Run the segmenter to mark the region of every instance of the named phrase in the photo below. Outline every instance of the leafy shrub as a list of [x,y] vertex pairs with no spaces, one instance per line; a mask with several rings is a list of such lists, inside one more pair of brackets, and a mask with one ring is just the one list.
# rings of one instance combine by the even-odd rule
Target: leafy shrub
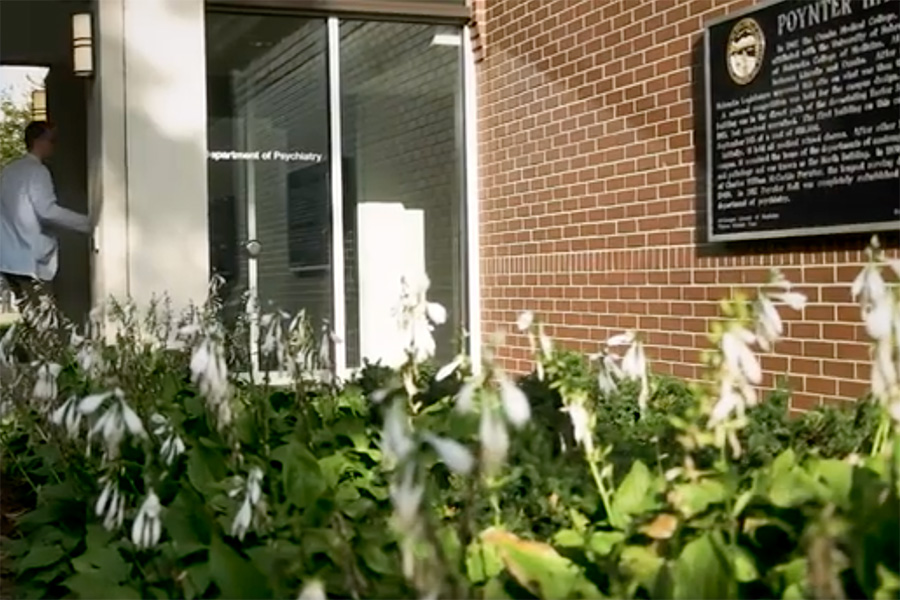
[[[398,325],[409,340],[408,359],[398,370],[368,364],[348,383],[328,377],[328,336],[315,343],[311,324],[302,315],[258,314],[261,362],[291,374],[292,385],[278,388],[266,374],[234,375],[249,359],[241,319],[225,332],[215,300],[176,319],[157,305],[143,316],[131,305],[111,307],[115,343],[106,343],[98,321],[78,336],[45,306],[0,346],[8,376],[0,379],[3,490],[17,486],[20,509],[0,549],[14,576],[15,597],[285,598],[362,597],[720,598],[897,597],[900,592],[900,397],[900,378],[884,366],[900,358],[900,298],[878,277],[886,262],[876,249],[856,286],[882,370],[870,400],[850,407],[827,407],[791,418],[785,391],[757,398],[758,366],[753,350],[777,339],[781,320],[774,304],[801,306],[799,295],[777,277],[752,300],[738,294],[722,303],[723,320],[712,329],[703,382],[649,377],[639,336],[616,336],[593,358],[552,348],[539,320],[526,313],[517,324],[535,350],[535,372],[515,383],[490,356],[475,370],[464,355],[439,369],[428,361],[427,334],[446,314],[426,299],[427,283],[404,291]],[[19,344],[39,360],[36,367],[10,363],[5,352]]]

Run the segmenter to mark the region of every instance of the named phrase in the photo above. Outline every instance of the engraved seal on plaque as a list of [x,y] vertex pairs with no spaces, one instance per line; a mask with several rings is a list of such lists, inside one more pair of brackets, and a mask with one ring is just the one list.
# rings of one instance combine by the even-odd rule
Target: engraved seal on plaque
[[752,82],[762,68],[765,49],[765,36],[758,22],[751,18],[744,18],[737,22],[732,29],[728,39],[726,53],[726,60],[729,74],[733,81],[741,86]]

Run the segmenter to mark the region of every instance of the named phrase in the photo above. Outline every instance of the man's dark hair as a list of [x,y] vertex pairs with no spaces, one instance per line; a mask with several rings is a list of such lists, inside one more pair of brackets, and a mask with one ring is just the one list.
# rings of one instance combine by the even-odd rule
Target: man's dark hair
[[31,121],[26,127],[24,131],[24,137],[26,149],[30,151],[33,147],[35,141],[53,129],[53,125],[46,121]]

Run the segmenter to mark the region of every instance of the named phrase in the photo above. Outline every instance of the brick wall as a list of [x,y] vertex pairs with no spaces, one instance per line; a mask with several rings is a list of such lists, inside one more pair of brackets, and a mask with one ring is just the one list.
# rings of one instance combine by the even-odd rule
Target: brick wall
[[[482,315],[486,332],[509,331],[519,310],[534,309],[550,322],[549,333],[562,345],[590,352],[611,334],[634,327],[644,333],[654,371],[690,378],[700,377],[699,350],[707,346],[706,332],[717,313],[717,301],[735,287],[763,283],[769,267],[779,267],[812,301],[801,315],[785,309],[786,338],[762,358],[768,386],[789,373],[794,408],[801,411],[829,399],[851,400],[863,393],[869,377],[868,346],[848,289],[859,268],[867,236],[759,242],[724,247],[703,243],[703,218],[696,181],[703,176],[695,162],[694,113],[700,70],[698,46],[705,21],[753,3],[742,0],[474,0],[475,44],[478,59],[481,186]],[[523,337],[509,334],[499,356],[518,372],[529,368],[527,345]],[[897,256],[897,236],[887,236],[891,254]]]

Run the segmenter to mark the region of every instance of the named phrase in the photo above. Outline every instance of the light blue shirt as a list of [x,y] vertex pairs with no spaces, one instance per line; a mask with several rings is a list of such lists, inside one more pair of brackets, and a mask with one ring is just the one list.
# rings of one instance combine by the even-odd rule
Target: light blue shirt
[[30,153],[6,165],[0,174],[0,273],[5,273],[32,277],[49,282],[55,277],[58,266],[58,241],[50,228],[59,227],[85,233],[91,233],[92,227],[89,217],[59,206],[50,173],[42,161]]

